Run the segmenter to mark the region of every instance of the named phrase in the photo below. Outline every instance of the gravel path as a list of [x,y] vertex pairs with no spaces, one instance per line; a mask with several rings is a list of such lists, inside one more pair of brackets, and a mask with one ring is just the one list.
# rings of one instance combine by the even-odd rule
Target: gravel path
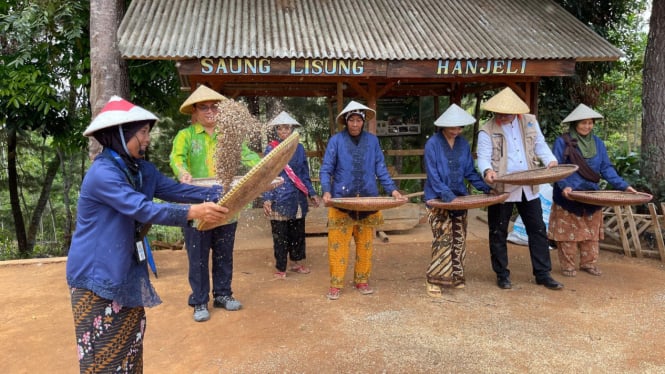
[[[289,273],[285,281],[274,280],[269,226],[254,222],[251,229],[241,226],[236,254],[234,284],[235,296],[245,304],[239,313],[212,309],[212,319],[205,323],[193,323],[186,301],[189,290],[186,271],[186,254],[182,251],[159,251],[155,255],[161,276],[153,282],[165,303],[148,311],[148,325],[145,344],[145,373],[532,373],[555,372],[614,373],[665,373],[665,313],[665,274],[661,262],[651,259],[635,259],[602,250],[600,264],[605,274],[597,278],[581,272],[575,279],[559,276],[556,260],[554,276],[565,284],[564,291],[550,291],[532,281],[527,247],[511,246],[509,251],[514,289],[505,291],[497,288],[489,264],[485,224],[472,217],[469,231],[466,288],[444,293],[443,299],[431,299],[425,293],[424,270],[428,262],[431,233],[425,224],[404,233],[390,233],[389,243],[376,243],[372,283],[377,293],[364,297],[347,286],[337,302],[325,299],[328,279],[325,237],[308,237],[308,260],[314,271],[308,275]],[[0,305],[0,349],[6,359],[0,361],[0,373],[71,373],[77,370],[70,305],[64,277],[64,260],[9,262],[0,266],[0,283],[6,301]]]

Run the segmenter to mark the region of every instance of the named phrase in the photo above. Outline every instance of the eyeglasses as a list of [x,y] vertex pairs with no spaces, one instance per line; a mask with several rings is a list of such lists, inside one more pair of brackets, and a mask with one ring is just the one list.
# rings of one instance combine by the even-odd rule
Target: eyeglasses
[[217,111],[218,109],[217,105],[216,104],[213,104],[209,105],[196,105],[197,110],[201,111],[202,112],[213,111]]

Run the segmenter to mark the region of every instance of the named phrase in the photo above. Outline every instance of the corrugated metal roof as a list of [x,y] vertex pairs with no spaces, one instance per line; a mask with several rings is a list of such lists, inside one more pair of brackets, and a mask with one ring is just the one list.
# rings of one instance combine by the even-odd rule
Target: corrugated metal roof
[[291,58],[393,60],[470,59],[574,59],[578,61],[595,61],[614,60],[621,56],[620,51],[558,5],[547,0],[237,0],[133,0],[119,29],[119,46],[123,57],[134,59],[182,59],[208,57]]

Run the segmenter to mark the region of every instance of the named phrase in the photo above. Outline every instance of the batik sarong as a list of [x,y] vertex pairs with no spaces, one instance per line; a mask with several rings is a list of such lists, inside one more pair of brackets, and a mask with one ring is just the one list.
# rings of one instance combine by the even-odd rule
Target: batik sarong
[[445,287],[456,287],[464,284],[464,264],[466,252],[467,212],[451,214],[451,211],[437,208],[432,208],[428,210],[428,218],[432,231],[433,236],[431,261],[426,273],[427,279],[429,283]]
[[142,373],[143,365],[143,341],[146,323],[145,311],[143,307],[122,307],[115,302],[101,297],[86,289],[72,288],[70,290],[80,368],[80,373]]

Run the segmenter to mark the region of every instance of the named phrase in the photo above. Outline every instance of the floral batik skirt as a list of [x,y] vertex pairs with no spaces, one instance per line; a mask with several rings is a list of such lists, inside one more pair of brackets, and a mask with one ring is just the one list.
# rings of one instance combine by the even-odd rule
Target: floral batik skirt
[[146,319],[144,307],[123,307],[111,300],[102,298],[89,290],[78,288],[71,288],[71,299],[80,368],[80,373],[142,373],[143,365],[143,340],[146,323]]

